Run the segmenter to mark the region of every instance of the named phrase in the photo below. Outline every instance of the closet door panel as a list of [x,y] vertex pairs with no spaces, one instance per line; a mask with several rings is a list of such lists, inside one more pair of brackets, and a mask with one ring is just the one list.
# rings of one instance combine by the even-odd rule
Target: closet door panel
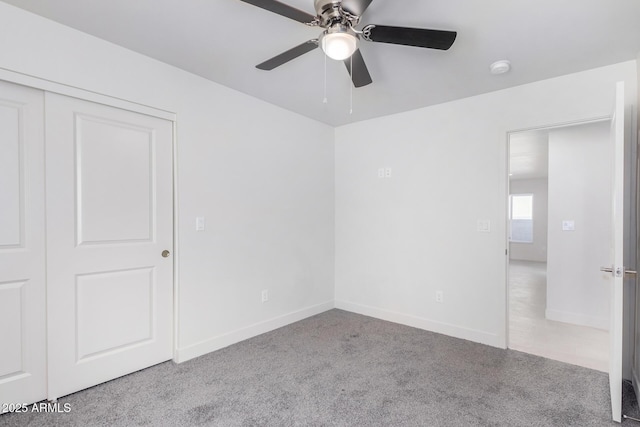
[[46,93],[47,165],[47,260],[48,282],[49,398],[56,398],[170,359],[173,347],[173,258],[172,123],[158,118],[63,96]]
[[44,214],[44,135],[43,92],[33,89],[0,81],[0,341],[0,405],[0,411],[11,408],[8,404],[28,404],[44,399],[46,395],[46,331]]

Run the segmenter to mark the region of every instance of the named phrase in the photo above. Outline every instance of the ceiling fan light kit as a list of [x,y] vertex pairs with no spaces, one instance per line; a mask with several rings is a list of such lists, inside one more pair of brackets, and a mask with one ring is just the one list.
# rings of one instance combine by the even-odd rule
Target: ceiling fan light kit
[[344,60],[352,56],[357,48],[357,42],[358,38],[353,29],[345,25],[338,24],[324,31],[319,40],[321,48],[328,57],[335,60]]
[[378,42],[442,50],[448,50],[455,41],[457,33],[453,31],[374,25],[367,25],[361,30],[355,29],[363,15],[373,0],[314,0],[315,16],[275,0],[240,0],[242,1],[310,26],[324,29],[319,38],[310,40],[299,45],[256,66],[259,70],[271,70],[304,54],[320,46],[325,54],[332,59],[343,61],[355,87],[363,87],[373,82],[358,46],[358,41]]

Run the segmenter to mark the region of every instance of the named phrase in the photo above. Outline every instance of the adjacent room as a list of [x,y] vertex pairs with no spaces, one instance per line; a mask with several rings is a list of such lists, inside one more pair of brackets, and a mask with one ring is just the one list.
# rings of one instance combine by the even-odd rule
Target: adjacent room
[[636,323],[637,205],[640,3],[635,0],[513,2],[340,0],[92,1],[1,0],[0,11],[0,425],[266,425],[603,426],[640,419],[637,401],[640,365],[640,329]]
[[509,135],[509,333],[509,348],[606,372],[609,365],[608,353],[610,296],[606,284],[606,274],[596,267],[608,260],[611,240],[610,225],[600,219],[610,217],[611,158],[608,148],[610,124],[608,120],[552,128],[513,133]]

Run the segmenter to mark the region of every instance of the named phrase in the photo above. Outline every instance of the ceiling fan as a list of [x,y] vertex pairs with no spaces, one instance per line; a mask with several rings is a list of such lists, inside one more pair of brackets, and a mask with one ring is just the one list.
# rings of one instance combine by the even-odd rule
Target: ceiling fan
[[358,46],[358,40],[387,43],[443,50],[448,50],[455,41],[457,32],[451,31],[366,24],[360,31],[355,29],[372,0],[314,0],[315,16],[275,0],[240,0],[310,26],[319,27],[324,29],[319,38],[307,41],[268,60],[255,66],[262,70],[271,70],[315,49],[320,46],[328,57],[337,60],[343,60],[351,76],[354,87],[363,87],[373,82]]

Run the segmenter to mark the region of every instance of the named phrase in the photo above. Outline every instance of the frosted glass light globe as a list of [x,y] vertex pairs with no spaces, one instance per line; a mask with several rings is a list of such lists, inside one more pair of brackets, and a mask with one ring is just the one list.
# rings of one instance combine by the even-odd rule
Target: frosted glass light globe
[[328,32],[323,35],[321,41],[321,46],[326,55],[330,58],[336,60],[343,60],[349,58],[354,53],[357,48],[357,38],[353,35],[347,32]]

